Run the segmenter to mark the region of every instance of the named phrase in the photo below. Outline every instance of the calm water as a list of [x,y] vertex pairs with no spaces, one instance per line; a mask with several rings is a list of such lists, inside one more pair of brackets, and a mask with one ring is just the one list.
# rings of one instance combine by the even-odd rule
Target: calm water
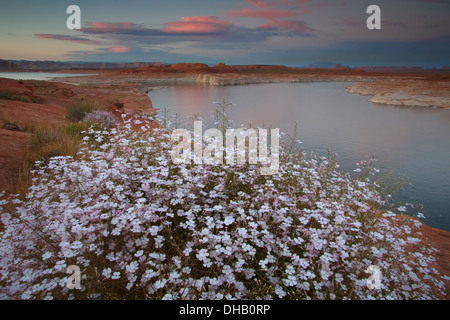
[[395,195],[394,200],[423,205],[426,217],[423,221],[431,226],[450,231],[450,111],[423,107],[404,107],[373,104],[367,101],[368,97],[347,93],[343,87],[351,84],[330,82],[326,83],[269,84],[218,87],[202,86],[173,86],[151,91],[149,95],[155,108],[167,108],[174,112],[178,112],[187,117],[197,113],[201,115],[206,128],[214,127],[210,116],[217,106],[213,102],[224,98],[235,105],[229,108],[228,113],[235,122],[234,128],[238,128],[241,124],[268,125],[287,133],[294,133],[295,122],[298,122],[297,137],[303,142],[302,147],[319,155],[326,155],[328,150],[338,154],[338,161],[344,171],[352,172],[356,163],[374,154],[378,160],[378,167],[387,173],[392,171],[398,176],[407,178],[406,184]]
[[58,73],[38,72],[0,72],[0,78],[6,78],[18,80],[49,80],[52,78],[63,77],[82,76],[93,75],[91,74],[68,74]]

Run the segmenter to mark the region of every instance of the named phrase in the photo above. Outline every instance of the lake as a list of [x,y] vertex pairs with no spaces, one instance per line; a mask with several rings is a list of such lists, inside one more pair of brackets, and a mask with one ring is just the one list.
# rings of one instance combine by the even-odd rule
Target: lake
[[93,74],[70,74],[60,73],[38,72],[0,72],[0,78],[6,78],[18,80],[49,80],[52,78],[63,77],[86,76],[91,75],[95,75]]
[[298,125],[297,138],[301,140],[304,150],[313,152],[318,155],[327,155],[328,150],[338,155],[338,162],[344,171],[353,172],[355,164],[375,154],[377,161],[377,167],[386,173],[392,172],[397,176],[407,178],[406,182],[401,189],[394,194],[393,200],[423,205],[422,211],[426,217],[423,221],[430,226],[450,231],[450,110],[436,109],[425,107],[414,107],[379,105],[368,102],[368,97],[345,92],[344,86],[348,86],[352,83],[330,82],[314,83],[281,83],[217,87],[188,85],[153,88],[149,95],[154,107],[159,109],[168,108],[172,113],[178,112],[186,118],[198,114],[202,117],[206,128],[214,128],[213,121],[210,116],[218,106],[212,102],[225,100],[234,104],[227,112],[235,122],[234,128],[239,128],[241,124],[268,125],[290,134],[294,133],[295,121]]

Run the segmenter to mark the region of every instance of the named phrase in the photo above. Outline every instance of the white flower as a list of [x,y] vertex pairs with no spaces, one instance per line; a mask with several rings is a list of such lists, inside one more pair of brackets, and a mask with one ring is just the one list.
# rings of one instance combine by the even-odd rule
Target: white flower
[[135,253],[135,257],[137,257],[138,258],[142,256],[144,252],[143,250],[139,250],[139,251]]
[[289,275],[288,278],[283,280],[287,287],[288,286],[295,286],[297,284],[297,280],[295,276],[293,275]]
[[282,288],[281,286],[277,285],[276,284],[275,290],[275,294],[277,294],[277,295],[280,299],[284,297],[285,297],[286,293],[285,292]]
[[45,260],[49,259],[53,254],[54,253],[48,252],[47,252],[42,255],[42,259]]
[[170,293],[166,293],[162,298],[162,300],[172,300],[174,299],[172,294]]
[[102,275],[105,276],[108,280],[111,276],[111,272],[112,272],[111,268],[105,268],[104,270],[103,268]]
[[156,289],[160,289],[160,288],[164,287],[167,281],[168,280],[163,279],[161,280],[157,280],[154,285],[154,286]]
[[233,223],[235,221],[234,217],[230,216],[226,216],[228,217],[225,217],[224,223],[225,225],[229,225]]
[[206,249],[201,249],[196,255],[197,258],[201,261],[205,259],[205,258],[209,256],[209,254]]

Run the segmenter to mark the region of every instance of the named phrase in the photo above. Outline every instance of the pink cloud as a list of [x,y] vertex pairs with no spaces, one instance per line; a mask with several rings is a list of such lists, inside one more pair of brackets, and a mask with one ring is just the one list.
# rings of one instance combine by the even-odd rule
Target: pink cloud
[[162,31],[169,33],[214,33],[223,31],[232,25],[229,22],[223,21],[214,16],[192,16],[190,17],[182,17],[180,21],[168,22],[163,24]]
[[269,21],[258,26],[261,29],[275,29],[298,33],[304,33],[308,31],[312,31],[305,22],[293,20],[282,20],[284,19],[293,18],[308,12],[304,5],[310,0],[244,0],[254,8],[242,8],[228,11],[225,15],[232,17],[239,17],[256,18],[268,20]]
[[128,50],[130,49],[126,46],[119,46],[115,47],[110,47],[108,50],[108,51],[116,53],[122,53],[130,51]]
[[322,11],[330,7],[337,6],[346,6],[346,1],[326,0],[321,1],[299,0],[244,0],[254,8],[252,9],[247,8],[231,10],[225,13],[230,16],[239,16],[253,18],[265,18],[269,19],[278,18],[291,18],[298,15],[309,13],[313,11]]

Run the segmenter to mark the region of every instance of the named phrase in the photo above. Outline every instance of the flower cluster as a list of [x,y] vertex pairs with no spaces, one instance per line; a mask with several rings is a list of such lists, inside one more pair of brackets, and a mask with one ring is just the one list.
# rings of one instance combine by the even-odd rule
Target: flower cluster
[[[433,267],[435,250],[424,245],[417,237],[420,221],[405,218],[387,203],[371,174],[358,178],[340,172],[334,159],[282,152],[279,171],[272,176],[261,176],[259,165],[197,165],[175,164],[171,161],[170,151],[173,146],[168,128],[150,128],[145,121],[128,118],[123,126],[85,132],[85,144],[78,160],[68,157],[54,157],[37,168],[35,181],[25,198],[12,197],[0,203],[1,222],[5,225],[0,237],[0,298],[13,299],[309,299],[434,299],[444,293],[444,285],[437,270]],[[67,269],[72,264],[81,269],[81,289],[69,289]],[[369,266],[377,266],[382,274],[380,289],[368,286]]]
[[95,110],[90,113],[86,114],[87,115],[83,118],[83,122],[88,124],[97,123],[101,124],[105,127],[112,127],[118,124],[117,120],[112,113],[102,110]]

